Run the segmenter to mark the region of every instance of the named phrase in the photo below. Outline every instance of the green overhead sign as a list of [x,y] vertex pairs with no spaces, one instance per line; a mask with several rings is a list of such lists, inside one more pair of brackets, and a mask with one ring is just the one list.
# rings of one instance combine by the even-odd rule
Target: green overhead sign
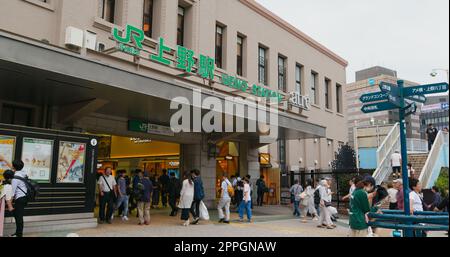
[[361,110],[362,110],[363,113],[371,113],[383,111],[390,110],[397,108],[398,108],[395,104],[385,101],[387,102],[382,102],[371,104],[364,105]]
[[[121,31],[116,26],[112,30],[112,38],[118,43],[117,48],[121,52],[156,62],[168,66],[172,66],[187,73],[195,74],[204,79],[214,80],[215,76],[215,59],[205,55],[200,54],[196,60],[194,51],[182,46],[178,45],[176,49],[173,49],[166,45],[163,38],[158,39],[157,54],[150,54],[147,56],[143,56],[142,51],[145,38],[144,31],[131,25],[127,25],[125,31]],[[249,85],[250,83],[235,76],[223,74],[220,78],[220,82],[224,85],[234,89],[237,89],[243,92],[249,93],[257,97],[270,98],[277,98],[278,102],[282,101],[284,97],[281,93],[256,84]],[[176,61],[173,61],[165,57],[166,54],[170,54],[175,51]]]

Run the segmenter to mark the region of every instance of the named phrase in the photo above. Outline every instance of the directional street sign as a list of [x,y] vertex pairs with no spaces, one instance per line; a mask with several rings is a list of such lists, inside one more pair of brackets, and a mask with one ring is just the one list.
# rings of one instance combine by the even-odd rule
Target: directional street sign
[[438,93],[443,93],[448,91],[449,89],[449,84],[447,83],[436,83],[438,84],[423,85],[412,87],[408,87],[404,88],[403,92],[405,97],[407,97],[415,95],[422,95]]
[[394,95],[390,95],[389,93],[388,98],[389,102],[397,106],[397,107],[401,107],[401,101],[400,97]]
[[412,114],[415,114],[417,110],[417,104],[414,102],[412,103],[405,108],[405,116],[408,116]]
[[361,110],[364,113],[371,113],[376,112],[390,110],[399,108],[396,105],[386,101],[387,102],[382,102],[371,104],[364,105]]
[[399,96],[399,92],[400,93],[397,85],[385,82],[381,82],[379,86],[382,92],[391,94],[392,95]]
[[363,103],[367,103],[370,102],[386,100],[388,99],[388,94],[386,93],[380,92],[377,92],[373,93],[365,94],[360,97],[360,101]]
[[427,100],[427,98],[423,95],[412,95],[414,96],[409,96],[404,98],[410,100],[421,103],[425,103]]

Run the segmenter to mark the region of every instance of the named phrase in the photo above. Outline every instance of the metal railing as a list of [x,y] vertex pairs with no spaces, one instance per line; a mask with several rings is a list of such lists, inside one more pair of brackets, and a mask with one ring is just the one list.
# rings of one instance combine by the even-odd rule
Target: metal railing
[[407,149],[408,153],[428,153],[428,143],[426,140],[420,139],[411,138],[407,139]]
[[444,151],[444,145],[448,148],[449,142],[449,136],[448,132],[440,131],[437,136],[429,154],[426,162],[422,170],[419,180],[422,185],[422,187],[426,188],[431,186],[431,181],[432,177],[438,177],[433,173],[440,172],[440,167],[436,167],[440,158],[442,154],[447,155],[443,158],[447,158],[446,165],[448,165],[448,152]]
[[373,174],[373,176],[378,184],[380,184],[389,176],[392,171],[390,165],[390,157],[395,150],[400,150],[400,124],[396,123],[393,127],[380,146],[377,151],[377,168]]

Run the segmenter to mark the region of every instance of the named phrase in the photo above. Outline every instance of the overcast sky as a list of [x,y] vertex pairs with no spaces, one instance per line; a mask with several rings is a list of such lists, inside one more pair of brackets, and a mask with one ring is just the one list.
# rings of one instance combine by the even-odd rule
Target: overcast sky
[[447,77],[444,71],[434,79],[429,74],[433,68],[449,68],[449,0],[443,0],[256,0],[260,3],[345,59],[350,63],[347,69],[347,81],[352,83],[355,79],[355,71],[377,65],[384,66],[398,71],[399,77],[420,83],[426,83],[446,81]]

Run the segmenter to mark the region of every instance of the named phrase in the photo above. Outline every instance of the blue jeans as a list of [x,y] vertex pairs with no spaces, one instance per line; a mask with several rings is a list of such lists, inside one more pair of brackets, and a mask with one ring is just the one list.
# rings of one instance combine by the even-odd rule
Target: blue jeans
[[315,208],[317,212],[317,215],[320,216],[320,205],[319,204],[315,204]]
[[246,210],[247,218],[250,221],[252,217],[251,202],[251,201],[246,202],[242,200],[239,206],[239,215],[240,219],[243,219],[244,212],[244,208]]
[[294,211],[293,215],[298,217],[299,215],[300,217],[300,212],[299,207],[300,201],[294,201]]
[[118,197],[116,205],[116,209],[120,208],[120,207],[123,203],[124,207],[123,211],[122,216],[128,217],[128,213],[129,197],[128,195],[123,195]]

